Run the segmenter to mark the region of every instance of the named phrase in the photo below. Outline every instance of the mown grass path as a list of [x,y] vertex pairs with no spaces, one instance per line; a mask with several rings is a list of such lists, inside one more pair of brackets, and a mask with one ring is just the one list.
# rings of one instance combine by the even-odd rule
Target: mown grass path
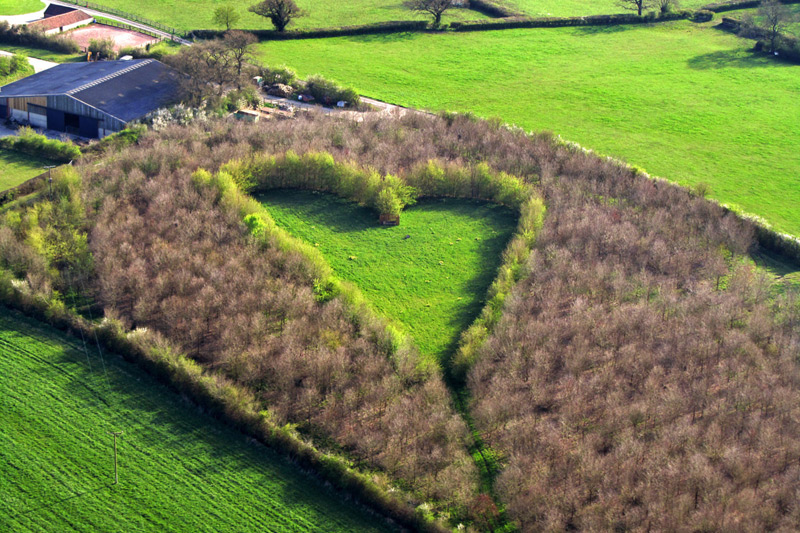
[[502,253],[516,225],[516,215],[507,208],[481,202],[449,199],[426,199],[403,211],[400,227],[380,227],[375,212],[329,194],[280,189],[258,197],[266,206],[279,226],[321,250],[337,276],[357,285],[379,313],[399,323],[413,338],[428,361],[444,361],[456,346],[460,334],[475,318],[482,308],[488,287],[496,276]]
[[404,34],[277,42],[260,45],[260,57],[269,64],[289,64],[303,76],[317,72],[352,86],[367,96],[398,104],[435,110],[471,111],[482,116],[495,116],[528,129],[550,130],[596,151],[623,158],[655,174],[682,184],[709,183],[713,197],[767,218],[777,228],[800,236],[800,127],[800,67],[750,53],[753,43],[710,27],[681,22],[639,26],[527,29],[459,34]]
[[[81,342],[0,306],[0,513],[0,531],[177,531],[244,531],[297,532],[326,531],[387,531],[380,518],[344,501],[267,448],[248,441],[244,436],[201,412],[147,374],[113,355],[105,354],[104,365],[91,341],[88,359]],[[125,431],[119,442],[120,484],[113,485],[113,451],[110,430]]]

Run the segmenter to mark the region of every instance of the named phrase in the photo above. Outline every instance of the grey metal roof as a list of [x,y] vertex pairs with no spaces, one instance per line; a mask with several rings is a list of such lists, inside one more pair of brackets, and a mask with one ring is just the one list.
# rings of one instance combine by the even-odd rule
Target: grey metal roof
[[168,67],[153,59],[62,64],[0,88],[0,97],[45,96],[68,95],[84,103],[126,122],[140,117],[158,108],[175,101],[178,93],[178,74]]

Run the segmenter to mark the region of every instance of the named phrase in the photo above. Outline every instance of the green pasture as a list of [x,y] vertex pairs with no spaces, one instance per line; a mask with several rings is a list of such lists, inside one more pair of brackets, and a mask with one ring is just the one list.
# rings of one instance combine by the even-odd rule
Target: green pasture
[[409,333],[426,356],[441,361],[455,346],[462,331],[472,323],[482,308],[488,287],[496,276],[502,253],[516,225],[516,215],[507,208],[475,201],[447,199],[427,199],[403,210],[400,226],[380,227],[375,212],[327,194],[282,189],[259,196],[279,226],[320,249],[338,277],[355,283],[379,312],[399,324]]
[[712,197],[764,217],[780,229],[800,236],[800,67],[751,53],[752,42],[712,28],[684,21],[656,25],[512,30],[456,34],[403,34],[263,43],[259,56],[269,64],[288,64],[304,76],[317,73],[355,87],[361,94],[398,104],[435,110],[471,111],[483,117],[495,116],[528,129],[549,130],[601,153],[623,158],[653,174],[684,184],[709,183]]
[[75,54],[66,54],[39,48],[7,44],[0,44],[0,50],[35,58],[58,63],[75,62],[85,61],[86,55],[81,53]]
[[[550,16],[557,17],[582,16],[623,13],[633,13],[633,11],[620,7],[616,0],[505,0],[505,5],[512,7],[521,12],[534,17],[545,17]],[[697,9],[712,2],[706,0],[678,0],[679,9]]]
[[46,159],[36,157],[9,150],[0,149],[0,191],[14,187],[46,171],[43,166],[54,164]]
[[[253,0],[246,2],[234,2],[227,0],[142,0],[132,3],[127,0],[98,0],[94,3],[137,14],[183,31],[195,29],[211,29],[218,28],[212,23],[213,10],[220,6],[233,5],[241,16],[241,20],[235,27],[239,29],[273,29],[270,20],[250,13],[247,9],[259,1]],[[330,2],[322,0],[296,0],[297,5],[307,12],[305,16],[297,18],[287,29],[298,29],[353,25],[399,20],[409,20],[426,19],[423,15],[411,12],[403,7],[401,0],[353,0],[346,2]],[[443,18],[443,23],[459,20],[475,20],[488,18],[477,11],[459,8],[449,10]]]
[[37,12],[45,8],[44,3],[39,0],[0,0],[0,16],[7,16],[24,14]]
[[[381,520],[333,494],[278,455],[205,414],[139,368],[108,352],[101,360],[93,339],[86,339],[86,353],[81,339],[68,336],[0,306],[0,507],[0,529],[11,532],[56,531],[218,532],[223,531],[313,532],[318,531],[384,531]],[[112,438],[108,431],[125,431],[118,443],[120,483],[114,486]]]

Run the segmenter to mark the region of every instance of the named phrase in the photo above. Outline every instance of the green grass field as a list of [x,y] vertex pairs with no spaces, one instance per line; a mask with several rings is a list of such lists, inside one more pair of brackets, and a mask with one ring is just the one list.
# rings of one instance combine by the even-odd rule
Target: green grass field
[[655,174],[683,184],[710,183],[713,197],[764,217],[780,229],[800,236],[800,149],[800,67],[751,54],[752,42],[708,27],[684,21],[659,25],[515,30],[461,34],[409,34],[279,42],[261,44],[260,57],[271,64],[287,64],[303,75],[318,73],[352,86],[365,95],[403,105],[440,110],[472,111],[481,116],[495,116],[528,129],[550,130],[597,151],[625,159]]
[[502,253],[516,225],[516,215],[508,209],[495,205],[462,200],[425,200],[403,211],[400,227],[380,227],[373,211],[327,194],[283,190],[260,196],[279,226],[321,250],[338,277],[356,284],[379,312],[402,325],[404,330],[412,336],[425,355],[440,360],[454,348],[460,334],[476,317],[482,307],[487,289],[496,276]]
[[[80,339],[70,337],[0,306],[0,517],[2,531],[135,531],[139,532],[234,531],[306,532],[317,531],[385,531],[379,519],[337,497],[266,447],[249,442],[246,437],[206,415],[135,366],[111,354],[105,354],[105,369],[90,338],[88,362]],[[113,450],[110,430],[125,431],[118,444],[121,483],[113,485]]]
[[[531,16],[539,17],[550,16],[582,16],[634,12],[619,6],[616,0],[506,0],[505,4]],[[679,0],[679,9],[696,9],[711,2],[707,0]]]
[[44,3],[39,0],[0,0],[0,16],[6,16],[24,14],[36,12],[45,8]]
[[[195,29],[213,29],[212,16],[215,8],[225,5],[233,5],[241,16],[241,21],[234,26],[239,29],[273,29],[269,20],[251,13],[246,9],[257,1],[236,4],[225,0],[141,0],[133,4],[127,0],[98,0],[94,3],[133,13],[184,31]],[[354,0],[347,2],[329,2],[322,0],[296,0],[297,5],[306,11],[306,15],[298,18],[287,29],[298,29],[353,25],[398,20],[408,20],[425,19],[423,15],[414,13],[404,8],[401,0]],[[466,9],[450,9],[443,18],[444,23],[459,20],[475,20],[488,18],[478,12]]]
[[30,47],[7,44],[1,44],[0,49],[11,53],[20,54],[29,57],[60,63],[85,61],[85,54],[66,54],[54,52],[39,48]]
[[54,164],[46,159],[31,156],[10,150],[0,149],[0,191],[14,187],[44,172],[43,166]]

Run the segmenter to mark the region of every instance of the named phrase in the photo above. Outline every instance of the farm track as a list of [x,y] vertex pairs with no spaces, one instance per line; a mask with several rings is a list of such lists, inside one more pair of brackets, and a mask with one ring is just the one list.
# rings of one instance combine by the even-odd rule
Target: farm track
[[174,40],[184,45],[192,45],[191,41],[189,41],[180,37],[148,25],[98,10],[75,5],[74,3],[62,2],[58,0],[48,0],[50,3],[66,7],[77,8],[92,16],[101,17],[123,23],[139,29],[145,30],[156,34],[168,40]]

